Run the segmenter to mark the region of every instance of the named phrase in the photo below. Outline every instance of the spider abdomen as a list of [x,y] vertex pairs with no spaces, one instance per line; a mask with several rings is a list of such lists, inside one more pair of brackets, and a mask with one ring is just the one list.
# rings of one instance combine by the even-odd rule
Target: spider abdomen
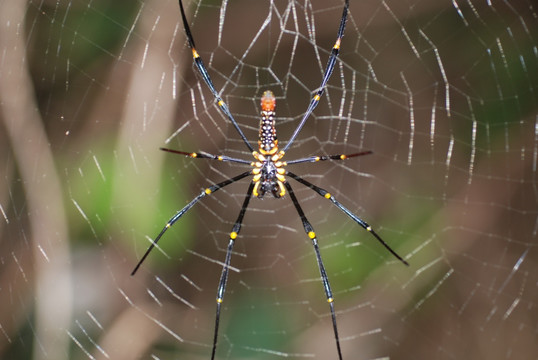
[[276,101],[272,92],[268,90],[269,91],[265,91],[261,99],[261,115],[258,146],[259,144],[259,152],[265,155],[270,155],[275,154],[278,150],[278,141],[276,136],[275,121],[275,110],[274,112]]

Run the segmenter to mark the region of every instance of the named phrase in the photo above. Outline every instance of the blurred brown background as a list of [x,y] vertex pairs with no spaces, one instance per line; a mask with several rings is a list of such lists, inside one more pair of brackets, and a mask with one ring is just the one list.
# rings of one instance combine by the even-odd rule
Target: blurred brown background
[[[209,359],[213,334],[215,295],[228,236],[247,189],[247,180],[231,185],[199,203],[167,233],[134,278],[129,274],[165,222],[205,187],[244,171],[242,167],[176,156],[159,151],[159,147],[214,153],[250,159],[247,149],[218,109],[191,62],[176,1],[73,0],[0,2],[0,355],[2,359]],[[372,150],[374,154],[344,162],[296,165],[292,171],[328,190],[346,206],[370,223],[411,265],[407,268],[395,260],[367,233],[329,203],[295,181],[291,183],[317,233],[334,294],[344,359],[537,359],[537,301],[538,23],[535,6],[529,1],[350,1],[350,14],[338,64],[322,101],[285,158]],[[185,2],[197,47],[215,83],[252,145],[256,146],[260,95],[268,88],[277,96],[277,127],[280,143],[286,143],[319,83],[342,13],[343,1],[203,1]],[[252,200],[233,255],[231,272],[221,318],[217,359],[337,358],[332,328],[312,249],[289,198],[277,199]]]

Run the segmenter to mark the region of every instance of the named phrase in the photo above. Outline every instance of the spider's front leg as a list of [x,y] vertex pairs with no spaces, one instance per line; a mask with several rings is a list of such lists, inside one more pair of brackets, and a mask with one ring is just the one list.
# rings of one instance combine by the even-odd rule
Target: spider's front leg
[[225,260],[222,271],[218,287],[216,300],[217,304],[212,352],[211,359],[214,360],[216,351],[221,308],[226,287],[229,271],[230,262],[234,244],[237,237],[240,231],[243,219],[254,189],[255,183],[251,182],[247,191],[244,201],[237,219],[231,231],[228,245]]
[[334,306],[334,300],[328,277],[325,268],[321,255],[316,235],[312,226],[306,217],[298,201],[290,184],[286,180],[284,184],[296,209],[303,224],[304,229],[308,236],[311,240],[313,245],[321,278],[326,296],[330,309],[335,339],[339,360],[343,359],[341,351],[340,342],[337,326],[336,317]]
[[135,267],[131,274],[133,276],[138,270],[141,265],[145,260],[151,251],[157,244],[166,231],[186,213],[198,202],[204,197],[213,193],[224,187],[229,185],[246,177],[252,174],[252,171],[249,170],[241,174],[211,186],[203,190],[203,191],[184,207],[180,210],[171,218],[168,221],[156,238],[152,242],[148,249],[139,261]]
[[311,189],[326,199],[330,200],[335,206],[347,215],[358,224],[363,228],[374,236],[390,253],[400,261],[407,266],[410,264],[405,260],[394,250],[373,230],[371,226],[344,206],[338,201],[327,191],[317,186],[297,175],[288,171],[287,170],[286,175],[292,178],[302,184]]

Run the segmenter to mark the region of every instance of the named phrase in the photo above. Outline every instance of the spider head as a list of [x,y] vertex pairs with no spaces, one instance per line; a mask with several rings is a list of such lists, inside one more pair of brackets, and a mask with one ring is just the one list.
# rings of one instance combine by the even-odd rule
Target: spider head
[[276,198],[282,197],[286,192],[283,183],[285,179],[283,175],[284,169],[280,168],[279,166],[269,159],[264,159],[264,161],[258,164],[258,165],[253,172],[255,175],[253,179],[255,186],[253,191],[254,197],[263,198],[266,193],[271,193]]
[[281,198],[280,191],[281,193],[280,188],[277,181],[274,181],[266,180],[264,181],[260,181],[258,189],[257,197],[261,199],[262,198],[264,197],[265,193],[269,192],[276,198]]

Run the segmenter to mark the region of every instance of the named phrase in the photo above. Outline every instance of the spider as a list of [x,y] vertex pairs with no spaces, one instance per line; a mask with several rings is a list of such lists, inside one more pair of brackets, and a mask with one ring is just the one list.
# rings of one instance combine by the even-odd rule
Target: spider
[[345,155],[346,154],[311,156],[287,161],[283,160],[286,152],[293,142],[318,104],[336,63],[348,15],[349,0],[345,1],[336,40],[327,63],[320,86],[311,100],[305,113],[286,145],[280,151],[275,128],[275,97],[271,91],[265,91],[261,99],[261,117],[257,151],[252,147],[227,106],[215,88],[208,72],[195,46],[194,39],[187,21],[182,1],[178,1],[188,45],[192,51],[193,61],[201,76],[212,93],[219,108],[231,123],[252,155],[254,160],[247,160],[220,155],[214,155],[203,152],[187,152],[164,148],[160,150],[187,156],[194,159],[207,159],[248,165],[250,170],[210,186],[205,189],[184,207],[172,216],[141,258],[130,275],[134,275],[151,251],[167,230],[198,202],[204,198],[229,185],[250,176],[251,180],[237,218],[229,235],[229,240],[216,296],[216,313],[211,358],[215,358],[217,346],[220,315],[227,282],[233,247],[241,228],[244,216],[252,196],[262,199],[267,194],[279,199],[288,194],[302,222],[305,231],[313,246],[326,298],[330,308],[335,341],[339,360],[343,360],[337,325],[333,294],[321,255],[316,234],[305,214],[288,180],[290,178],[311,189],[324,198],[332,202],[335,206],[372,235],[393,255],[404,264],[409,264],[399,255],[363,220],[339,202],[329,192],[286,169],[290,165],[331,160],[339,161],[370,154],[371,150]]

